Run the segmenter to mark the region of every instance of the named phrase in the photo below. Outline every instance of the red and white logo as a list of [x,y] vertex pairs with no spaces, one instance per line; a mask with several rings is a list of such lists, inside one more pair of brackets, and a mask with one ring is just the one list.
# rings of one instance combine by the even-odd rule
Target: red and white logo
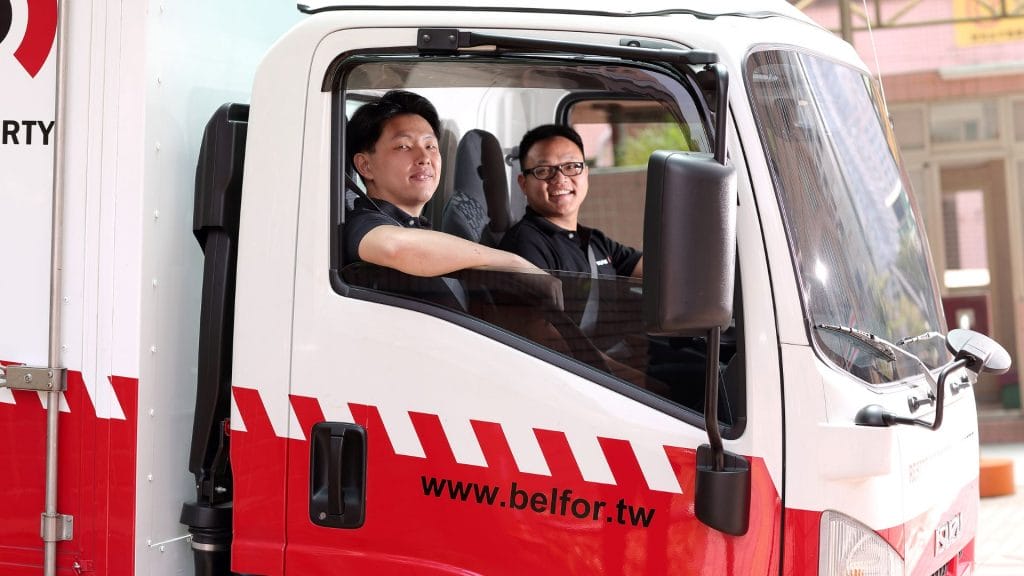
[[[28,0],[22,5],[19,1],[17,13],[11,0],[0,0],[0,45],[14,47],[13,56],[28,75],[34,77],[38,74],[49,56],[55,38],[57,25],[57,0]],[[10,48],[0,51],[0,55],[11,52]]]

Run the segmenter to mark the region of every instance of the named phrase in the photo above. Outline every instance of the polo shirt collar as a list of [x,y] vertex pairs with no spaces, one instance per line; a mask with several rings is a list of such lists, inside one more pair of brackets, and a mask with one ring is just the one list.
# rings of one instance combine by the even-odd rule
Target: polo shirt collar
[[567,230],[553,223],[527,205],[524,218],[528,218],[536,227],[546,234],[551,235],[556,235],[560,234],[574,240],[578,236],[584,240],[584,247],[590,236],[590,229],[585,226],[577,224],[577,230]]
[[[429,220],[421,216],[420,217],[412,216],[396,206],[382,199],[375,199],[373,201],[382,213],[392,219],[401,224],[402,227],[411,228],[421,228],[430,229],[431,227]],[[362,204],[359,208],[374,209],[369,201],[361,197],[356,199],[356,205]]]

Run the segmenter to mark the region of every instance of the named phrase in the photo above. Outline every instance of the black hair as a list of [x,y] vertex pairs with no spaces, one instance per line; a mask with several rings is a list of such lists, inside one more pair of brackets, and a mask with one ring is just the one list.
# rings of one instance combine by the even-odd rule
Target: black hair
[[430,125],[436,138],[440,133],[440,123],[438,114],[434,106],[424,97],[414,93],[402,90],[391,90],[378,99],[368,102],[357,109],[348,122],[346,128],[346,154],[347,166],[354,170],[353,158],[357,153],[371,151],[380,137],[386,122],[397,116],[411,114],[420,116]]
[[576,130],[566,125],[554,124],[546,124],[534,128],[527,132],[522,138],[518,148],[518,157],[521,168],[524,165],[528,152],[537,143],[555,137],[563,137],[571,141],[576,144],[582,154],[584,154],[584,149],[582,139]]

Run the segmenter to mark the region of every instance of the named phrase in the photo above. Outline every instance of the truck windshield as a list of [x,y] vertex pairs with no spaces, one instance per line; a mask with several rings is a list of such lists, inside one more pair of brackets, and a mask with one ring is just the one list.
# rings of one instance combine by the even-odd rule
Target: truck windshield
[[[810,325],[846,325],[894,341],[933,330],[944,331],[927,244],[882,102],[872,80],[860,71],[821,57],[785,50],[768,50],[751,54],[745,71],[747,84],[783,214],[801,288],[806,319]],[[832,362],[867,382],[879,384],[915,375],[836,332],[809,330],[819,350]],[[947,358],[941,339],[922,339],[907,347],[933,369]]]

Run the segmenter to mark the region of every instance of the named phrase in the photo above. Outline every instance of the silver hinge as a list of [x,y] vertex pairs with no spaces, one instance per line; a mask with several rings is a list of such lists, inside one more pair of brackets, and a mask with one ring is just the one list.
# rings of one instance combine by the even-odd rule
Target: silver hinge
[[58,514],[49,515],[44,512],[41,516],[41,537],[44,542],[53,542],[68,541],[72,539],[73,533],[73,516]]
[[5,368],[5,378],[0,381],[0,386],[15,390],[58,391],[66,391],[65,368],[49,368],[31,367],[20,365],[10,365]]

